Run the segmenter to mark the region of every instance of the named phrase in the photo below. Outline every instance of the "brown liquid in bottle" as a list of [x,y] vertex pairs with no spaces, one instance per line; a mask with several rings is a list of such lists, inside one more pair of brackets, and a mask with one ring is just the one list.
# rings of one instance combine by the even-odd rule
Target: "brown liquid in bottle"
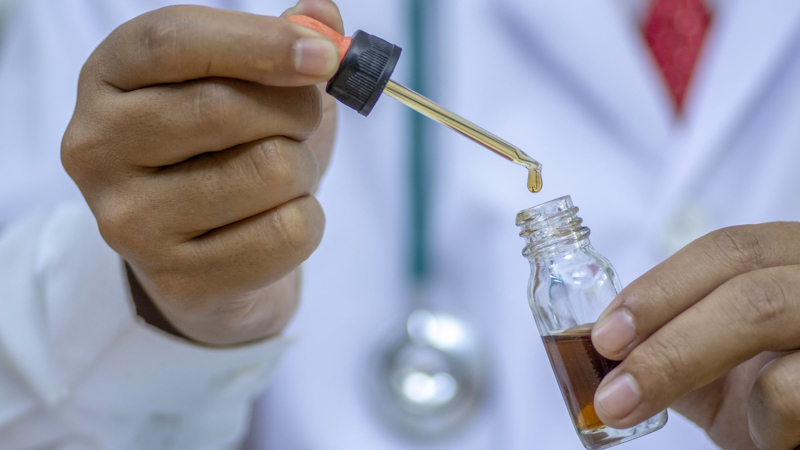
[[607,359],[602,356],[594,349],[590,335],[593,324],[587,324],[567,330],[558,334],[543,336],[545,347],[552,364],[558,382],[575,424],[579,431],[590,431],[605,426],[598,417],[595,411],[593,403],[595,393],[602,379],[621,362]]

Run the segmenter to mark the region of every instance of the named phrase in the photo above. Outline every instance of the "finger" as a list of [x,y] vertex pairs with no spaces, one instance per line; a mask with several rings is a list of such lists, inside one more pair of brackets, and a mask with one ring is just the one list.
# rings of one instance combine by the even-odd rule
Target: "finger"
[[634,349],[617,368],[601,382],[595,397],[598,416],[607,424],[616,428],[626,428],[641,422],[667,407],[687,393],[706,385],[742,363],[764,351],[782,351],[800,346],[800,303],[796,300],[800,295],[800,266],[784,266],[750,272],[733,278],[667,324]]
[[[336,117],[338,103],[333,97],[325,93],[327,83],[321,83],[318,87],[322,93],[324,117],[333,117],[329,120],[323,120],[317,132],[309,139],[308,144],[315,151],[320,170],[320,174],[324,174],[331,158],[330,143],[334,141],[336,133]],[[346,34],[338,6],[331,0],[300,0],[298,5],[286,11],[281,17],[288,17],[294,15],[305,15],[320,21],[343,35]]]
[[800,223],[788,222],[778,222],[766,224],[732,227],[713,232],[692,243],[633,282],[623,290],[599,318],[592,332],[593,342],[598,351],[608,358],[621,360],[635,347],[648,338],[651,334],[729,279],[752,270],[800,263]]
[[[172,324],[187,337],[207,344],[228,346],[261,340],[278,334],[286,327],[295,314],[299,301],[299,268],[280,280],[250,295],[239,299],[203,305],[204,308],[208,308],[213,312],[204,314],[208,317],[201,325],[195,322],[184,324],[186,312],[202,311],[195,302],[177,305],[176,312],[163,307],[165,315]],[[250,337],[243,341],[242,335]]]
[[325,173],[330,162],[333,145],[336,139],[338,106],[338,102],[331,96],[325,93],[325,85],[321,84],[317,86],[322,95],[322,115],[323,117],[317,130],[306,142],[309,146],[316,154],[320,177]]
[[688,393],[670,405],[670,409],[676,412],[706,431],[707,435],[721,448],[741,448],[754,449],[749,429],[745,426],[748,422],[746,405],[759,372],[768,362],[786,353],[765,351],[739,365],[723,376],[704,386]]
[[[226,302],[226,298],[247,298],[255,292],[280,280],[308,258],[318,245],[323,233],[325,221],[321,207],[314,197],[306,196],[295,199],[263,213],[221,228],[178,246],[170,247],[171,256],[157,261],[132,255],[125,257],[134,265],[143,269],[151,275],[147,288],[149,293],[167,303],[170,310],[207,310]],[[215,286],[211,297],[206,290],[207,286]]]
[[[322,83],[317,86],[322,94],[324,117],[334,117],[330,120],[323,120],[319,129],[308,141],[310,147],[316,152],[321,175],[325,172],[330,160],[331,155],[329,142],[334,142],[336,131],[336,116],[338,103],[333,97],[325,93],[327,83]],[[280,17],[288,17],[294,15],[305,15],[318,20],[344,35],[345,31],[340,12],[338,6],[331,0],[300,0],[299,4],[287,11]]]
[[160,171],[157,177],[147,177],[139,182],[150,184],[146,187],[151,193],[151,214],[159,219],[159,223],[179,241],[185,241],[207,232],[267,211],[293,199],[313,193],[317,182],[318,172],[315,154],[307,145],[285,138],[277,137],[246,144],[221,152],[205,154],[179,165],[170,167]]
[[177,82],[208,77],[236,78],[273,86],[301,86],[314,84],[332,78],[339,65],[338,51],[331,41],[318,33],[284,19],[197,6],[171,6],[144,14],[120,26],[99,46],[86,63],[83,73],[88,81],[101,82],[124,91],[128,91],[151,85]]
[[342,35],[345,34],[342,18],[338,7],[333,1],[327,0],[300,0],[297,5],[289,9],[280,16],[287,17],[294,15],[303,15],[311,17],[319,21],[332,28]]
[[763,368],[752,391],[748,407],[748,421],[750,428],[750,436],[760,449],[784,449],[788,450],[800,447],[800,352],[796,352],[774,360]]
[[113,118],[113,122],[108,124],[109,129],[119,130],[112,134],[120,149],[116,156],[124,159],[127,164],[140,167],[155,167],[175,164],[199,154],[225,149],[271,136],[284,136],[300,141],[307,139],[317,130],[322,118],[321,94],[314,86],[279,88],[234,79],[213,78],[189,82],[151,87],[116,96],[108,103],[99,103],[91,113],[100,117]]

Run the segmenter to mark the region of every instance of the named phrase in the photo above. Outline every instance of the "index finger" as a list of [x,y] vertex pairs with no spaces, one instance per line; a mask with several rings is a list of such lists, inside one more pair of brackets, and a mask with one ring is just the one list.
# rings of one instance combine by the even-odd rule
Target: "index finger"
[[[735,367],[766,351],[779,352],[798,348],[800,341],[800,330],[796,325],[800,319],[800,303],[796,300],[800,294],[800,265],[768,268],[749,272],[733,278],[663,327],[637,347],[600,383],[595,398],[596,412],[603,422],[615,428],[626,428],[647,419],[685,395],[718,379]],[[722,397],[731,395],[726,392]],[[732,385],[738,382],[728,381]]]
[[325,81],[333,76],[339,65],[338,51],[333,43],[322,35],[283,18],[269,17],[199,6],[172,6],[146,13],[120,26],[95,50],[84,67],[82,77],[105,83],[121,90],[128,91],[147,86],[210,77],[236,78],[274,86],[305,86]]
[[744,273],[760,269],[800,263],[800,223],[788,222],[775,222],[766,224],[731,227],[713,232],[695,241],[627,286],[610,305],[597,321],[592,333],[593,342],[598,351],[609,359],[621,360],[639,344],[668,322],[708,295],[728,280]]

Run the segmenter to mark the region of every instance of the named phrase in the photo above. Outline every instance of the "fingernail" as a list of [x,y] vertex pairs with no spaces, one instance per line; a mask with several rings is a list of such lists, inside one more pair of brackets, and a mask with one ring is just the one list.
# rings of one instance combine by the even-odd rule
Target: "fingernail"
[[596,394],[595,401],[595,406],[597,410],[602,411],[605,415],[615,419],[622,419],[629,415],[641,402],[641,395],[637,383],[631,375],[623,373],[606,385],[600,388]]
[[594,345],[604,352],[614,354],[620,353],[628,347],[636,338],[636,333],[633,316],[626,309],[619,309],[608,316],[596,324],[592,333],[592,337]]
[[339,57],[337,48],[332,42],[326,39],[318,38],[301,38],[294,44],[295,58],[295,68],[298,73],[311,76],[320,76],[334,73],[339,63]]

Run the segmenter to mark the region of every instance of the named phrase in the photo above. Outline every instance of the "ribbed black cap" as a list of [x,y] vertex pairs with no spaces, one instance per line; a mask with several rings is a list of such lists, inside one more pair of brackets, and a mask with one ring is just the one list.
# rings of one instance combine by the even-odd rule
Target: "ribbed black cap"
[[340,101],[365,116],[369,114],[386,86],[396,66],[402,49],[382,39],[359,30],[354,34],[352,43],[343,60],[337,73],[328,83],[327,92]]

